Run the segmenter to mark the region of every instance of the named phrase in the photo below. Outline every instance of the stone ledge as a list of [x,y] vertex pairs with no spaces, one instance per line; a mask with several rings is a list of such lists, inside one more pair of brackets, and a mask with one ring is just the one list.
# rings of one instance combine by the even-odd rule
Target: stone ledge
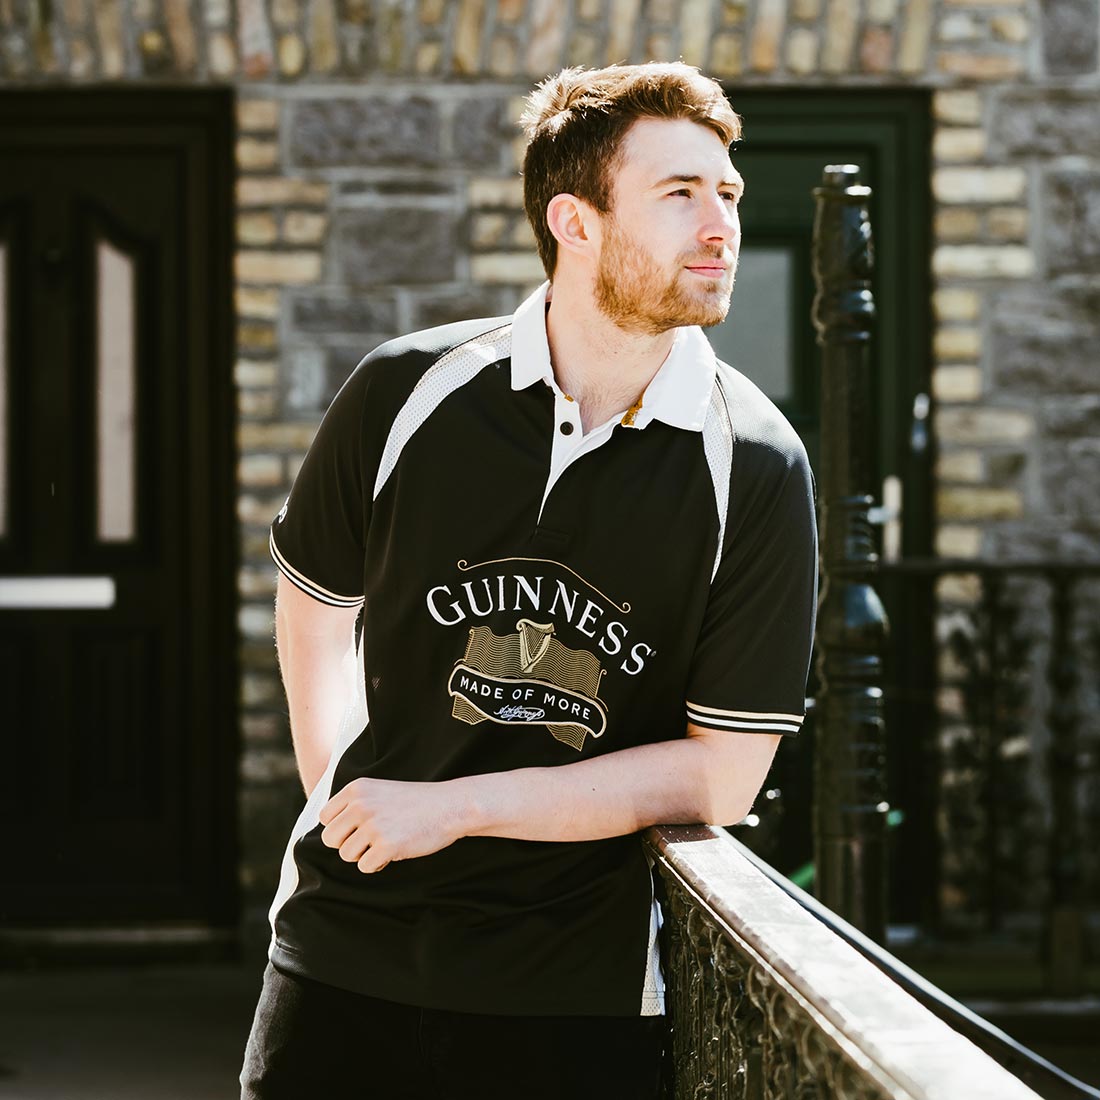
[[973,559],[981,556],[983,543],[983,532],[981,528],[972,526],[951,524],[942,524],[937,528],[934,540],[935,553],[940,557]]
[[359,99],[326,95],[313,99],[298,99],[293,102],[288,127],[288,154],[291,163],[308,168],[356,167],[363,164],[407,164],[421,166],[442,165],[442,127],[439,103],[422,95],[404,96],[397,100],[373,90]]
[[970,126],[979,124],[982,119],[982,97],[978,92],[969,90],[938,90],[933,95],[933,116],[938,121],[960,126]]
[[335,216],[332,231],[338,245],[337,274],[350,288],[426,284],[452,280],[458,260],[458,229],[456,215],[448,210],[402,206],[387,206],[340,210]]
[[235,157],[237,168],[243,172],[266,171],[273,169],[276,165],[278,160],[278,146],[276,142],[248,137],[242,137],[237,142],[235,149]]
[[978,483],[984,481],[985,473],[982,451],[970,449],[940,451],[935,467],[935,477],[939,480],[951,482]]
[[319,418],[310,422],[282,422],[265,424],[257,423],[239,425],[237,439],[239,448],[243,451],[263,450],[286,451],[306,451],[316,434]]
[[932,192],[939,202],[953,204],[976,203],[1008,203],[1021,201],[1026,197],[1027,175],[1022,167],[977,167],[955,168],[939,168],[932,173]]
[[237,127],[243,133],[264,133],[273,132],[278,128],[279,114],[279,102],[271,99],[261,99],[243,98],[237,101],[236,110]]
[[952,287],[937,289],[933,295],[933,310],[937,321],[976,321],[980,313],[981,297],[976,291]]
[[1052,170],[1047,173],[1044,181],[1045,239],[1048,264],[1052,274],[1072,273],[1093,274],[1100,263],[1100,171],[1091,168]]
[[523,209],[523,180],[517,177],[506,178],[490,177],[474,177],[469,181],[468,192],[468,200],[471,207],[501,207],[511,209]]
[[939,365],[934,367],[932,374],[932,394],[938,402],[948,403],[955,402],[973,402],[981,399],[983,392],[982,372],[979,367],[966,365]]
[[261,319],[274,319],[278,317],[280,306],[280,292],[276,290],[261,289],[243,286],[238,286],[235,291],[235,304],[238,315],[242,317]]
[[248,250],[238,252],[235,257],[235,271],[238,281],[254,284],[298,285],[315,282],[321,275],[321,255],[315,252],[277,252]]
[[982,350],[981,330],[976,327],[952,325],[937,327],[933,337],[933,353],[938,360],[976,360],[980,357]]
[[1014,89],[1003,94],[995,101],[991,129],[993,148],[998,154],[1033,158],[1067,155],[1100,156],[1100,99],[1095,90],[1044,89]]
[[987,141],[984,129],[974,127],[956,128],[942,127],[936,130],[933,139],[933,155],[936,160],[942,162],[971,162],[979,160],[985,155]]
[[329,195],[328,183],[294,178],[266,177],[246,177],[238,180],[236,190],[237,203],[242,207],[288,205],[322,206],[327,203]]
[[1041,39],[1046,70],[1050,75],[1095,75],[1100,59],[1100,14],[1096,0],[1058,0],[1040,4]]
[[1000,278],[1021,279],[1034,275],[1036,267],[1034,255],[1027,247],[1016,245],[940,245],[934,249],[932,265],[934,274],[940,278]]
[[470,269],[472,278],[478,282],[492,284],[517,284],[540,283],[546,276],[538,255],[532,252],[510,252],[477,254],[470,257]]
[[976,81],[1004,81],[1022,76],[1025,71],[1022,57],[1014,54],[982,54],[966,52],[941,52],[937,60],[937,66],[940,72],[950,75]]
[[1006,488],[950,486],[940,488],[936,494],[937,515],[944,520],[990,521],[1019,518],[1025,513],[1022,495],[1018,490]]
[[796,1003],[829,1042],[839,1047],[869,1085],[892,1097],[966,1096],[969,1100],[1038,1100],[1037,1095],[919,1003],[866,958],[774,884],[742,854],[736,841],[723,831],[709,826],[660,826],[646,831],[645,838],[657,855],[662,873],[682,885],[704,917],[716,923],[745,964],[762,970],[779,995]]
[[962,444],[1014,443],[1031,438],[1035,432],[1035,419],[1031,412],[1007,408],[945,408],[938,410],[935,423],[937,437],[944,442]]

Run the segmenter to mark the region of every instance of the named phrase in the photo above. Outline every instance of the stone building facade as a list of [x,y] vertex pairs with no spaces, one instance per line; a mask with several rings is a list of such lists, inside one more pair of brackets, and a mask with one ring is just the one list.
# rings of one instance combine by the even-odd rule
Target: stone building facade
[[237,95],[236,391],[238,400],[243,860],[245,898],[260,907],[271,891],[283,836],[299,798],[272,642],[272,572],[266,536],[329,397],[364,352],[400,332],[464,317],[508,313],[543,276],[521,208],[517,119],[520,100],[534,81],[564,65],[679,58],[736,87],[928,88],[932,90],[934,242],[929,258],[935,286],[932,388],[937,443],[935,549],[945,555],[1100,554],[1100,13],[1097,0],[54,0],[0,0],[0,90],[101,85],[233,86]]

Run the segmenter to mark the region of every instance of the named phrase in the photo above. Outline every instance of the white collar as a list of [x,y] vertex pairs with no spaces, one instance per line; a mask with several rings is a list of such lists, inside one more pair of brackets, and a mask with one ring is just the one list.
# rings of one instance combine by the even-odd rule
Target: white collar
[[[667,357],[645,391],[642,405],[633,427],[643,428],[654,418],[672,426],[693,431],[702,431],[716,375],[716,359],[711,345],[699,326],[686,326],[677,329],[673,345]],[[545,305],[550,283],[546,280],[516,310],[512,320],[511,383],[513,391],[523,390],[540,380],[558,392],[551,364],[545,321]]]

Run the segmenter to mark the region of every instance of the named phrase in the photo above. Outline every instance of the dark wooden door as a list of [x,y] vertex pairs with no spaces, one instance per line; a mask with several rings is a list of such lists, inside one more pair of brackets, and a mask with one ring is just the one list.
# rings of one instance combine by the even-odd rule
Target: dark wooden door
[[[874,389],[867,395],[878,437],[872,442],[877,459],[876,503],[883,504],[884,491],[901,501],[884,548],[897,556],[925,556],[931,551],[931,456],[927,423],[913,415],[928,401],[930,369],[930,102],[926,92],[729,90],[730,102],[744,119],[744,139],[731,153],[748,186],[740,208],[743,231],[741,259],[729,318],[710,333],[718,353],[757,381],[784,411],[804,441],[815,469],[820,455],[820,357],[811,320],[813,285],[811,249],[815,204],[812,192],[827,164],[857,164],[863,182],[872,188],[871,214],[875,245],[874,289],[877,319],[870,351]],[[930,604],[907,585],[880,585],[891,623],[887,696],[891,803],[901,821],[892,831],[891,921],[912,921],[924,916],[934,875],[935,823],[929,766],[932,728],[919,686],[927,683],[933,655]],[[783,747],[767,786],[779,795],[759,801],[760,849],[785,873],[805,868],[811,858],[813,720],[797,741]]]
[[225,924],[235,912],[235,737],[233,487],[230,282],[230,96],[83,92],[0,95],[0,708],[0,926],[188,921]]
[[863,91],[771,92],[747,89],[729,91],[732,106],[744,117],[744,139],[734,147],[731,157],[747,180],[741,208],[743,240],[736,288],[727,322],[709,331],[715,347],[768,392],[800,432],[816,468],[819,449],[820,358],[810,317],[814,289],[810,255],[815,206],[813,193],[827,164],[855,163],[861,170],[861,181],[872,188],[871,213],[875,244],[874,291],[877,319],[871,353],[874,390],[867,396],[876,413],[879,480],[893,476],[904,482],[902,536],[905,555],[927,554],[930,544],[930,468],[927,450],[912,447],[913,402],[928,391],[930,364],[930,218],[929,96],[923,92],[867,94]]

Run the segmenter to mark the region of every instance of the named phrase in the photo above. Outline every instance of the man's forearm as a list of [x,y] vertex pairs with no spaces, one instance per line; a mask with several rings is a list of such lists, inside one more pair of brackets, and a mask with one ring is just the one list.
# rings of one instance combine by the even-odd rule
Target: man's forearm
[[733,823],[746,815],[770,766],[779,736],[708,730],[689,724],[687,738],[623,749],[597,758],[554,767],[524,769],[468,776],[441,782],[414,782],[367,778],[354,779],[334,795],[321,810],[322,842],[366,873],[378,872],[391,862],[427,856],[469,835],[540,841],[588,841],[629,834],[656,823]]
[[456,793],[466,815],[466,835],[498,836],[532,840],[568,841],[597,839],[630,833],[656,823],[729,823],[741,819],[750,808],[774,754],[776,739],[769,736],[721,733],[711,737],[695,737],[635,747],[569,765],[478,775],[454,781]]

